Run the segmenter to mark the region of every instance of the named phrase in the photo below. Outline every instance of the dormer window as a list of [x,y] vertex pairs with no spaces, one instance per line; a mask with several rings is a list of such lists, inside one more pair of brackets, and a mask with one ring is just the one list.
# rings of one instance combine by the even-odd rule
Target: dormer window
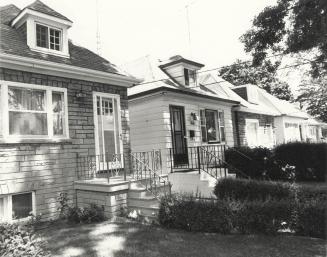
[[46,26],[40,24],[36,24],[36,38],[37,46],[40,47],[55,50],[60,51],[61,47],[61,31],[57,29]]

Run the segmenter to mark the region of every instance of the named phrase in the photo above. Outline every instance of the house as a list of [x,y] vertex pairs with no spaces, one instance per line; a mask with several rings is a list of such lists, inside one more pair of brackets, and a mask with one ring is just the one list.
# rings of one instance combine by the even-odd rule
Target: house
[[[110,180],[108,171],[115,169],[116,174],[129,172],[130,168],[129,118],[128,113],[127,88],[140,81],[123,73],[113,64],[89,50],[73,43],[68,39],[69,29],[74,23],[70,20],[38,0],[21,10],[12,4],[0,8],[0,187],[0,221],[22,220],[31,213],[37,215],[42,213],[42,218],[47,219],[58,217],[58,198],[59,194],[65,192],[70,203],[81,205],[93,202],[102,205],[108,215],[114,214],[122,205],[126,206],[126,198],[128,186],[126,179],[117,180],[114,187],[109,187],[108,183],[87,183],[87,175],[91,178],[101,172]],[[115,209],[110,207],[115,205]]]

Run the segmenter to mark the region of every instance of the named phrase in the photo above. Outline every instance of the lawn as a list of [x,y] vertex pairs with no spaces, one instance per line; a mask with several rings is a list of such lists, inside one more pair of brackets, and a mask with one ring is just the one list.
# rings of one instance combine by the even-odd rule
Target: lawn
[[182,231],[164,229],[157,226],[144,225],[124,220],[110,221],[97,224],[81,225],[68,225],[64,223],[58,223],[48,228],[38,232],[41,240],[47,242],[47,247],[53,256],[60,256],[117,257],[129,256],[142,257],[172,257],[176,256],[199,257],[209,256],[230,257],[266,257],[287,256],[302,257],[307,256],[322,257],[326,257],[326,241],[319,239],[281,235],[277,236],[249,235],[227,235],[200,233],[194,233]]

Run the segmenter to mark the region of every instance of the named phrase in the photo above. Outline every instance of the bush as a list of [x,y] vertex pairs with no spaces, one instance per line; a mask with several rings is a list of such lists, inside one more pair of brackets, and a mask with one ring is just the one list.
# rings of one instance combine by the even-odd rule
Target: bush
[[61,218],[68,220],[68,222],[77,223],[87,223],[100,222],[105,220],[105,218],[104,209],[100,207],[95,204],[90,204],[90,206],[88,207],[75,207],[69,206],[68,202],[67,195],[66,193],[62,192],[58,198],[60,205],[59,209]]
[[255,180],[241,179],[225,178],[218,181],[214,189],[214,194],[220,199],[224,199],[228,198],[236,200],[262,200],[275,199],[279,200],[294,197],[294,191],[292,185],[288,183],[275,182],[271,181],[261,181]]
[[283,144],[276,146],[274,150],[274,158],[279,161],[281,165],[290,165],[295,166],[296,178],[297,181],[326,181],[327,163],[327,143],[314,143],[294,142],[290,142],[292,143]]
[[[240,147],[228,148],[225,153],[226,162],[232,166],[229,170],[229,172],[234,172],[240,177],[248,177],[261,180],[266,179],[288,181],[325,181],[327,170],[327,162],[326,158],[327,154],[327,143],[314,143],[292,142],[290,143],[282,144],[277,146],[271,150],[267,148],[257,147],[258,148]],[[237,170],[241,171],[247,176],[242,176],[242,174],[238,174]],[[236,168],[234,171],[232,167]]]
[[0,256],[13,257],[19,257],[24,256],[28,257],[31,256],[36,257],[47,256],[51,256],[42,249],[42,245],[39,241],[35,239],[33,232],[26,227],[21,226],[17,224],[12,224],[4,223],[0,225]]
[[292,218],[293,202],[289,199],[287,200],[283,200],[253,201],[244,201],[240,206],[235,212],[234,217],[234,226],[236,230],[242,233],[248,234],[253,233],[272,234],[276,234],[280,229],[284,229],[292,223]]
[[326,238],[326,225],[327,206],[326,201],[316,200],[309,201],[303,201],[298,203],[295,210],[295,219],[292,225],[292,229],[294,230],[297,235],[308,236],[313,237]]
[[[242,171],[245,175],[252,178],[263,179],[267,177],[266,170],[267,160],[271,159],[272,152],[267,148],[258,147],[254,148],[246,147],[235,147],[226,149],[225,154],[226,163],[230,164],[238,170]],[[238,172],[231,168],[229,172]],[[239,173],[238,176],[243,177]]]
[[161,203],[159,211],[159,223],[165,227],[172,228],[177,228],[192,231],[212,232],[229,233],[232,228],[232,212],[227,202],[211,200],[200,200],[192,197],[180,196],[175,195],[170,197],[165,197],[161,199]]

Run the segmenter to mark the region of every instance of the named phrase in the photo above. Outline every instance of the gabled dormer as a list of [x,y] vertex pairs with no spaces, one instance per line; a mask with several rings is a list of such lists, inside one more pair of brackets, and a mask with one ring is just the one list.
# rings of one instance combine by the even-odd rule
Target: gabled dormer
[[258,104],[258,89],[256,85],[248,84],[244,85],[238,86],[231,88],[231,89],[241,97],[250,103],[254,104]]
[[38,0],[25,7],[12,21],[10,25],[19,31],[24,35],[27,44],[31,50],[43,53],[64,57],[69,57],[68,40],[68,29],[72,26],[72,22],[66,17],[57,12]]
[[180,85],[187,87],[197,87],[198,85],[197,72],[205,65],[183,58],[182,56],[176,55],[178,56],[171,57],[168,62],[159,66],[161,69],[163,71],[174,81]]

